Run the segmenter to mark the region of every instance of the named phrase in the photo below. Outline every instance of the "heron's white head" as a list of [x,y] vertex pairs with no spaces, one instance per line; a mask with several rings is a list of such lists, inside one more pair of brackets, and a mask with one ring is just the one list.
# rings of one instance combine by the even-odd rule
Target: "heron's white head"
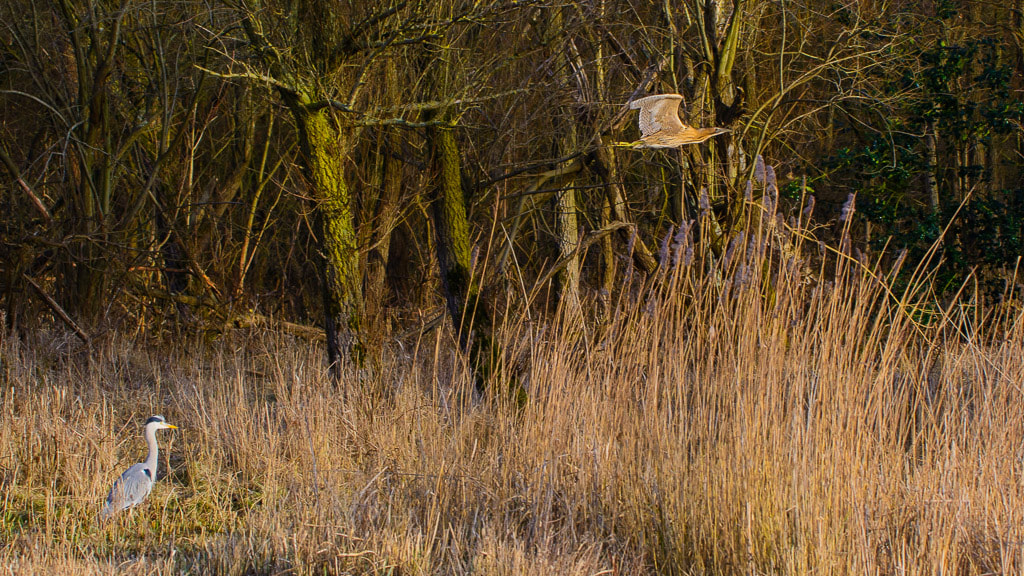
[[151,428],[155,430],[164,429],[177,429],[177,426],[170,424],[166,422],[163,416],[159,415],[151,416],[145,423],[146,428]]

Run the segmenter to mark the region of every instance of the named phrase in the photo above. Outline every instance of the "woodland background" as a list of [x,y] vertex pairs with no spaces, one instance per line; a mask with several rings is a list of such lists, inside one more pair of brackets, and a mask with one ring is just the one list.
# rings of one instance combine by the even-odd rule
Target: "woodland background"
[[[817,240],[838,245],[838,219],[849,212],[851,245],[862,254],[905,251],[916,262],[937,242],[935,292],[954,293],[972,272],[991,298],[1004,293],[1022,250],[1024,190],[1021,186],[1024,36],[1021,3],[937,2],[546,2],[19,2],[4,2],[0,60],[3,167],[2,296],[8,326],[28,329],[60,313],[87,333],[100,320],[158,331],[173,325],[249,324],[267,318],[319,327],[330,321],[330,358],[356,357],[447,309],[458,320],[566,302],[570,313],[606,317],[631,260],[646,278],[667,265],[658,244],[683,229],[697,237],[697,248],[721,256],[768,194],[786,220],[799,219]],[[661,92],[681,92],[689,123],[730,127],[732,134],[676,152],[630,151],[606,145],[636,139],[635,114],[625,108],[630,98]],[[758,155],[775,171],[771,183],[754,171]]]
[[[1021,0],[924,2],[763,0],[584,1],[151,1],[7,0],[0,4],[0,365],[0,572],[496,574],[992,574],[1024,571],[1024,389],[1024,321],[1019,264],[1024,250],[1024,5]],[[160,480],[146,505],[110,526],[96,525],[95,513],[113,478],[139,457],[138,425],[155,412],[182,427],[162,437]],[[613,145],[638,138],[631,98],[678,91],[690,124],[731,128],[730,134],[678,150],[631,150]]]

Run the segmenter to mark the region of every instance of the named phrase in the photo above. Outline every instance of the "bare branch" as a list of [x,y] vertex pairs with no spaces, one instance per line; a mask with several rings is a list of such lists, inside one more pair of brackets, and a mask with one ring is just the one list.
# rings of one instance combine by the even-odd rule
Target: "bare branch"
[[67,312],[28,275],[23,273],[22,277],[37,293],[57,316],[68,325],[85,344],[90,344],[90,338],[86,332],[69,316]]
[[47,223],[52,223],[52,216],[39,197],[25,181],[21,176],[17,167],[6,151],[6,148],[0,146],[0,159],[12,176],[23,190],[31,199],[35,207],[41,214]]
[[343,42],[344,46],[355,47],[355,40],[359,37],[370,27],[392,16],[402,9],[408,4],[407,0],[404,0],[389,8],[371,16],[356,24]]
[[442,109],[451,106],[475,104],[515,94],[526,92],[526,89],[514,89],[503,92],[470,98],[464,98],[460,99],[431,101],[398,106],[381,110],[383,112],[412,111],[425,111]]
[[259,81],[294,94],[299,92],[296,88],[270,76],[256,72],[250,69],[242,73],[222,73],[211,70],[198,65],[193,65],[198,69],[213,76],[226,79],[245,79]]

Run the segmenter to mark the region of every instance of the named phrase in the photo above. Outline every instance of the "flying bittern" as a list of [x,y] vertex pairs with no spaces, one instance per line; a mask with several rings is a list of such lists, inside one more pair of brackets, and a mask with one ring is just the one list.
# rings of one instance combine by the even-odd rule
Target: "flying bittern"
[[663,94],[640,98],[630,103],[630,109],[639,109],[639,126],[641,133],[641,139],[634,142],[615,143],[615,146],[635,148],[674,148],[702,142],[714,136],[731,131],[724,128],[694,128],[683,123],[679,118],[678,109],[683,97],[678,94]]

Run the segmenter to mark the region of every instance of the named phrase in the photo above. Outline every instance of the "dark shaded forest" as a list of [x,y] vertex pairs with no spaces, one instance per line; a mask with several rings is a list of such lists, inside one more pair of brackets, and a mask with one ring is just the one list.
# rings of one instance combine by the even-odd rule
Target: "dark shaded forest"
[[[901,258],[928,262],[929,289],[940,299],[972,282],[992,302],[1013,294],[1024,240],[1022,169],[1024,21],[1021,1],[830,2],[734,0],[544,2],[540,1],[255,2],[9,1],[0,8],[0,158],[3,164],[0,292],[8,330],[31,330],[44,322],[67,326],[85,339],[109,326],[136,326],[149,335],[263,325],[326,341],[330,362],[376,355],[383,341],[447,317],[477,366],[493,364],[492,320],[510,314],[559,312],[600,326],[624,291],[650,289],[683,246],[698,253],[703,275],[718,275],[730,245],[762,214],[775,214],[782,227],[864,263]],[[683,94],[682,117],[693,125],[731,128],[729,135],[676,150],[622,150],[611,144],[637,138],[634,98],[657,93]]]

